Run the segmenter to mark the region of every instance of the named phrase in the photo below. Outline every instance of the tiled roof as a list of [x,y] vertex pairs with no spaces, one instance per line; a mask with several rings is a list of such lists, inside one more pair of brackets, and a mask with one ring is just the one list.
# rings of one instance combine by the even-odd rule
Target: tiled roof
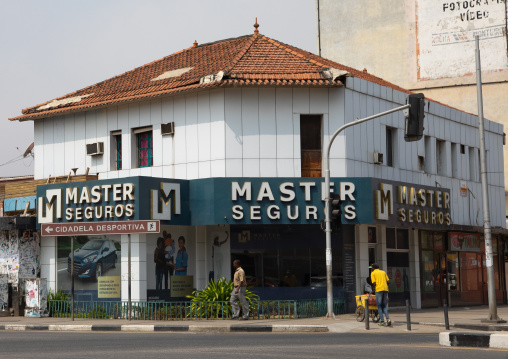
[[285,86],[330,87],[343,85],[339,78],[328,76],[323,72],[330,68],[346,71],[349,76],[354,76],[408,93],[408,91],[362,71],[356,70],[264,36],[260,34],[254,34],[191,47],[109,79],[53,100],[22,110],[23,115],[9,119],[18,121],[32,120],[71,112],[75,112],[125,102],[134,101],[202,88],[237,86]]

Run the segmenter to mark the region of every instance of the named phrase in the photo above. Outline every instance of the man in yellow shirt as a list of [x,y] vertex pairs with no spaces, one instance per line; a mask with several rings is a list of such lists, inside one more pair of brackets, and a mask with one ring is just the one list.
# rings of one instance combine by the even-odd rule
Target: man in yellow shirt
[[384,325],[383,314],[386,318],[386,322],[387,326],[391,326],[391,320],[389,319],[388,308],[388,289],[389,279],[386,273],[379,269],[379,265],[375,262],[372,266],[373,270],[371,274],[371,279],[373,286],[375,286],[376,299],[380,320],[379,325],[382,326]]

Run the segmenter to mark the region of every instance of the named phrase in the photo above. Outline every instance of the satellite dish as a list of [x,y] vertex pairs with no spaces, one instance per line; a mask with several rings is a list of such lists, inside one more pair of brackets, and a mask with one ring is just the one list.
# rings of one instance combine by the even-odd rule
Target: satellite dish
[[32,153],[33,148],[34,146],[34,142],[32,142],[25,151],[23,155],[23,158],[26,158],[29,154],[33,156]]

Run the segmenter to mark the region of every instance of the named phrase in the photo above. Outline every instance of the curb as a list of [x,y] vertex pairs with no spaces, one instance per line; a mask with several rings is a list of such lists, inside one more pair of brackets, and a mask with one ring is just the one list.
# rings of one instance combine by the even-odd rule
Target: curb
[[180,325],[138,325],[134,324],[112,325],[52,325],[25,325],[14,324],[10,325],[0,325],[0,331],[93,331],[140,332],[186,332],[207,333],[248,332],[330,332],[328,326],[312,325],[240,325],[220,326]]
[[488,333],[460,332],[441,332],[439,335],[439,344],[444,346],[459,347],[468,347],[495,348],[508,349],[508,334]]

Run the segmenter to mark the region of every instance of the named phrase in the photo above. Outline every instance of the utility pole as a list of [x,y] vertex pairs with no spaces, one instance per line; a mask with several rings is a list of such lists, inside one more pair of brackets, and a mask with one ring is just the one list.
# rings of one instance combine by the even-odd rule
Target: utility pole
[[483,107],[480,52],[479,45],[479,36],[475,34],[475,46],[477,89],[478,121],[479,121],[480,150],[481,184],[482,188],[484,224],[485,259],[487,275],[489,312],[488,317],[481,322],[494,322],[496,323],[505,322],[498,317],[495,291],[492,242],[491,235],[490,216],[488,190],[486,163],[485,144],[484,128]]

